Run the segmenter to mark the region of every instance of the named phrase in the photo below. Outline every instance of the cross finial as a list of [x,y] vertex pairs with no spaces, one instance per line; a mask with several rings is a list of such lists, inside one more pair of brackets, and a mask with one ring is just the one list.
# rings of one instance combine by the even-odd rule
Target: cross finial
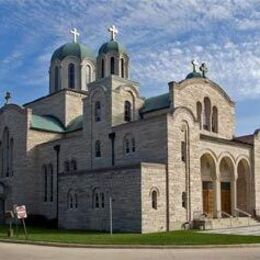
[[77,37],[81,36],[80,35],[80,34],[76,28],[73,28],[73,30],[70,30],[70,32],[73,36],[73,42],[76,43],[77,41]]
[[111,40],[115,40],[115,38],[118,33],[118,31],[116,27],[114,26],[116,25],[112,25],[112,27],[111,25],[109,29],[108,27],[108,30],[111,34]]
[[11,101],[11,96],[10,92],[6,92],[5,100],[6,100],[5,104],[8,104],[9,102],[10,99]]
[[193,67],[193,72],[196,72],[196,67],[200,66],[198,65],[200,64],[196,61],[198,60],[193,59],[191,62],[191,63]]
[[205,63],[202,63],[200,67],[200,71],[202,72],[202,75],[205,79],[206,76],[207,71],[208,73],[208,68],[207,68]]

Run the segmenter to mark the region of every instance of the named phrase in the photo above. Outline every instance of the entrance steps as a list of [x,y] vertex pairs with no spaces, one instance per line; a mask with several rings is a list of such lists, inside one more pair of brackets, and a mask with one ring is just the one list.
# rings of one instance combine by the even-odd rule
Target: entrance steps
[[260,222],[259,222],[251,217],[229,217],[227,218],[222,218],[210,219],[206,218],[205,221],[205,229],[209,230],[210,229],[220,229],[224,228],[241,227],[248,226],[259,225],[260,223]]

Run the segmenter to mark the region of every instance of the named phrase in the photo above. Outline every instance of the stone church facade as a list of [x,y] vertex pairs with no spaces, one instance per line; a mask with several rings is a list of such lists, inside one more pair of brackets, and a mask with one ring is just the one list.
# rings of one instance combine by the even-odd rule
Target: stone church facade
[[5,211],[12,209],[14,204],[25,204],[30,215],[42,215],[49,219],[58,219],[59,228],[99,230],[109,230],[111,210],[114,230],[146,233],[180,229],[184,223],[191,223],[198,214],[207,215],[207,219],[219,219],[240,214],[256,216],[260,215],[260,129],[247,136],[235,137],[235,104],[221,87],[196,70],[195,65],[193,71],[181,82],[169,82],[169,91],[164,94],[146,99],[140,96],[139,84],[129,79],[129,58],[126,51],[115,38],[113,29],[111,39],[102,45],[96,58],[90,49],[75,40],[60,47],[52,55],[49,72],[49,94],[22,106],[10,103],[5,104],[0,110],[0,221],[3,221]]

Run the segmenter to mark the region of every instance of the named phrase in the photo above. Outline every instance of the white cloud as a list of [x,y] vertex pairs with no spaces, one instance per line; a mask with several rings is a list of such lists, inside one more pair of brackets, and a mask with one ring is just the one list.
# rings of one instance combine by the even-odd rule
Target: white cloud
[[[4,39],[3,34],[9,35],[18,31],[21,39],[15,45],[13,50],[6,54],[0,67],[0,76],[2,81],[14,74],[13,70],[20,66],[26,67],[22,76],[17,75],[18,81],[25,80],[27,84],[40,84],[47,89],[49,59],[54,49],[71,38],[68,32],[71,27],[79,27],[81,34],[81,40],[97,50],[98,46],[108,38],[106,27],[114,22],[119,28],[120,33],[118,38],[128,46],[133,71],[132,75],[141,81],[142,85],[152,86],[154,84],[167,88],[167,81],[183,79],[190,70],[190,59],[196,58],[207,63],[209,68],[209,77],[225,86],[227,90],[235,99],[242,98],[260,97],[259,66],[260,51],[259,46],[259,15],[260,8],[258,0],[239,0],[235,1],[227,0],[187,0],[183,1],[167,0],[150,1],[146,0],[127,0],[123,1],[115,0],[108,1],[80,0],[15,0],[0,0],[1,7],[0,14],[0,22],[4,25],[0,34],[0,38]],[[13,67],[4,68],[5,64],[12,64],[13,60],[20,61]],[[146,94],[151,94],[154,90],[146,88]],[[160,87],[156,91],[160,93]]]

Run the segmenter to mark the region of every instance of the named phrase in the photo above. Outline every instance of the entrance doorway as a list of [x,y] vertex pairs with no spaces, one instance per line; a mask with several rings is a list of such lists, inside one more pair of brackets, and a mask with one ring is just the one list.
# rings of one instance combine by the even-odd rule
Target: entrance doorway
[[222,211],[227,212],[225,213],[231,214],[231,183],[229,182],[221,182],[221,207]]
[[214,207],[214,197],[213,182],[209,181],[203,181],[203,212],[207,214],[207,216],[212,218],[213,217]]

